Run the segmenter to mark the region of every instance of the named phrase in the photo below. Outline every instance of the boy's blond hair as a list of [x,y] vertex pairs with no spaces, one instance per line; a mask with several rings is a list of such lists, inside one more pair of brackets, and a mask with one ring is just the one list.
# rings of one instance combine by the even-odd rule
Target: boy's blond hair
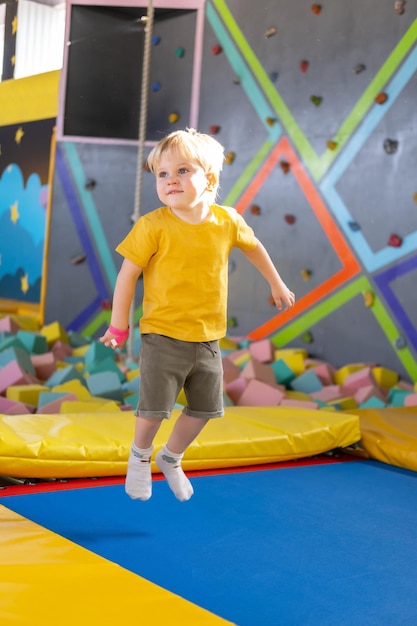
[[213,194],[216,195],[219,184],[219,178],[224,162],[224,148],[219,142],[209,135],[197,131],[191,128],[187,128],[184,130],[174,131],[162,139],[151,151],[147,159],[146,165],[151,172],[155,174],[160,160],[163,153],[167,152],[176,151],[186,159],[196,162],[203,169],[206,174],[213,174],[215,178],[215,183],[212,189]]

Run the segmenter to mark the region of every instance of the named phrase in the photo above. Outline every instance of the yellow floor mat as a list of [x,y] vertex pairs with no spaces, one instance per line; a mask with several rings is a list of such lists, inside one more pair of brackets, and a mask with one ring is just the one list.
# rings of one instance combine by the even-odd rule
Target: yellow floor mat
[[57,624],[61,626],[88,625],[113,626],[117,624],[168,624],[172,626],[224,626],[232,624],[178,596],[26,519],[0,505],[0,623],[4,626],[43,626]]
[[[75,478],[125,475],[134,429],[135,417],[133,413],[120,412],[84,414],[0,416],[0,475],[21,478]],[[213,469],[253,465],[309,457],[337,448],[351,445],[360,439],[359,420],[357,416],[340,412],[309,410],[290,407],[227,407],[224,418],[212,419],[203,431],[186,452],[183,463],[184,470]],[[155,453],[165,443],[180,410],[175,410],[171,419],[164,422],[155,440]],[[158,470],[153,463],[153,472]]]
[[361,445],[371,458],[402,468],[417,471],[417,407],[372,409],[363,409],[355,411],[360,418],[361,438]]

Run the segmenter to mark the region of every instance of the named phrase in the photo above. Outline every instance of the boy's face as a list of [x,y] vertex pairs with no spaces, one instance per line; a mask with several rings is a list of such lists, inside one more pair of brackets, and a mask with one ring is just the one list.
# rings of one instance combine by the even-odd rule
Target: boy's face
[[162,154],[155,172],[156,180],[156,190],[160,201],[174,211],[184,212],[197,211],[206,207],[210,197],[208,193],[216,180],[214,174],[206,174],[201,166],[196,162],[186,158],[180,153],[176,151],[169,151]]

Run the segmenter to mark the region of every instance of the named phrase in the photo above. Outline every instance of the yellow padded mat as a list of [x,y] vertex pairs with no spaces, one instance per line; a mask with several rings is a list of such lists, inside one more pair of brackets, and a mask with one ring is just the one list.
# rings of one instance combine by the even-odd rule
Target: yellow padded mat
[[359,417],[361,430],[361,445],[371,458],[392,465],[406,469],[417,471],[417,407],[372,409],[363,409],[355,411]]
[[0,623],[4,626],[44,626],[55,624],[62,626],[72,626],[76,624],[110,626],[117,624],[168,624],[172,626],[227,626],[231,623],[154,584],[127,570],[26,519],[0,505]]
[[[119,413],[0,416],[0,475],[11,476],[18,478],[72,478],[114,476],[122,476],[126,474],[127,461],[133,437],[135,417],[132,411]],[[340,412],[311,410],[289,407],[227,407],[223,418],[211,420],[203,431],[186,452],[183,463],[184,470],[214,469],[254,465],[308,457],[358,442],[360,438],[359,420],[357,416]],[[180,413],[179,409],[174,411],[171,419],[163,422],[155,440],[155,452],[165,443],[176,419]],[[153,472],[158,470],[153,463]]]

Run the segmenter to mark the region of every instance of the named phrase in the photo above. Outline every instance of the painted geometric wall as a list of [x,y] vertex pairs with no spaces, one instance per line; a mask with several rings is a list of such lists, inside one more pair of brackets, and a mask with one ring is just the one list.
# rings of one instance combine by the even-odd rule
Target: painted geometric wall
[[[406,2],[403,14],[396,13],[392,0],[378,0],[322,3],[320,12],[303,0],[262,0],[262,11],[253,0],[208,0],[204,5],[204,32],[198,94],[198,129],[215,135],[233,157],[223,170],[219,202],[237,207],[266,246],[283,277],[297,295],[297,304],[291,312],[278,314],[269,301],[268,286],[237,251],[232,254],[230,268],[229,333],[254,339],[270,336],[277,346],[301,346],[316,358],[324,358],[339,366],[349,362],[376,362],[397,371],[406,378],[417,380],[417,311],[415,295],[417,268],[417,137],[415,131],[417,120],[417,6]],[[68,327],[94,335],[108,322],[112,290],[120,261],[113,249],[129,229],[134,206],[137,151],[135,145],[71,140],[57,142],[46,316],[49,320],[60,319]],[[176,77],[181,77],[182,62],[195,52],[182,44],[190,35],[163,22],[155,25],[150,71],[149,108],[161,111],[161,133],[190,125],[189,98],[175,88]],[[151,174],[143,174],[142,213],[158,206]],[[178,121],[167,120],[170,112],[178,114]],[[140,316],[140,284],[137,299]],[[167,4],[184,7],[185,2]]]

